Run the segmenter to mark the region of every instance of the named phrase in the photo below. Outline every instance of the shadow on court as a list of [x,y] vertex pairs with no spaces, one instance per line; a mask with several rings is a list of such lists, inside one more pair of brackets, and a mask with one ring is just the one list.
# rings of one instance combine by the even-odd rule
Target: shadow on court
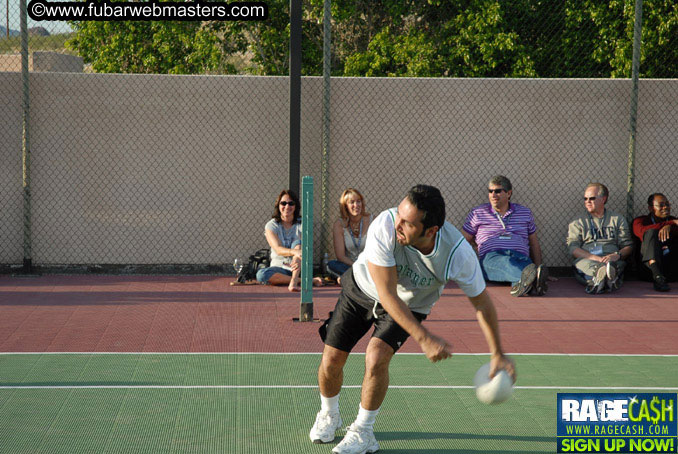
[[[375,435],[379,441],[406,440],[479,440],[500,440],[513,442],[517,441],[524,442],[550,442],[555,441],[553,437],[526,436],[510,435],[490,435],[462,433],[428,432],[383,432],[375,431]],[[434,450],[429,452],[438,452]]]
[[[543,443],[555,443],[554,437],[511,435],[491,435],[464,433],[428,432],[375,432],[375,435],[380,442],[401,441],[450,440],[454,440],[458,442],[462,440],[468,440],[481,445],[483,441],[505,442],[507,446],[515,442],[532,443],[540,443],[543,449]],[[393,454],[409,454],[413,453],[424,454],[453,453],[474,453],[497,454],[529,453],[542,454],[551,453],[555,451],[555,444],[553,450],[534,450],[527,447],[518,450],[512,449],[493,450],[483,449],[479,450],[475,449],[462,448],[430,449],[388,449],[384,451]]]
[[[495,454],[525,454],[526,450],[492,450],[480,449],[482,450],[468,449],[464,448],[465,449],[407,449],[403,450],[393,449],[388,449],[388,454],[449,454],[460,453],[467,454],[472,453]],[[553,450],[541,451],[529,451],[530,454],[553,454],[555,451],[555,446]]]

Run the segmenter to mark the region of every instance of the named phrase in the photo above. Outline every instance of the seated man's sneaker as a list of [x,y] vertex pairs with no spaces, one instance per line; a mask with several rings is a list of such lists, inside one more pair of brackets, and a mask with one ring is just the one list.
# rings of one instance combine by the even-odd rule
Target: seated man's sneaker
[[606,273],[607,284],[606,285],[608,290],[612,292],[619,289],[621,285],[621,280],[617,272],[616,267],[612,263],[608,262],[605,267]]
[[358,428],[353,424],[347,428],[347,432],[343,439],[332,451],[335,454],[363,454],[374,453],[379,450],[379,445],[372,430],[365,430]]
[[590,287],[587,287],[587,293],[592,293],[597,294],[604,293],[607,281],[607,266],[602,264],[600,265],[596,271],[591,282],[589,284]]
[[661,292],[666,292],[670,291],[670,288],[666,281],[666,277],[660,274],[659,274],[654,276],[653,277],[653,285],[655,290]]
[[535,282],[535,286],[534,290],[537,296],[542,296],[547,292],[548,288],[548,281],[547,283],[548,275],[548,268],[543,265],[539,265],[537,268],[537,273]]
[[340,428],[342,424],[342,421],[339,412],[334,412],[324,411],[320,410],[317,414],[315,422],[309,433],[311,441],[316,444],[332,442],[335,438],[335,431]]
[[535,264],[531,263],[522,270],[520,282],[512,285],[510,293],[512,296],[519,297],[526,295],[533,287],[537,274],[537,268]]

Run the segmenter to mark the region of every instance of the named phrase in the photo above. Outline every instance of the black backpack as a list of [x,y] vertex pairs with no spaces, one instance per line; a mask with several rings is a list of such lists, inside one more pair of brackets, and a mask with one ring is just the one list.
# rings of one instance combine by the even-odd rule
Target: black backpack
[[256,274],[259,269],[270,267],[270,250],[266,248],[257,251],[249,257],[248,263],[243,266],[242,270],[237,274],[237,283],[244,283],[256,279]]

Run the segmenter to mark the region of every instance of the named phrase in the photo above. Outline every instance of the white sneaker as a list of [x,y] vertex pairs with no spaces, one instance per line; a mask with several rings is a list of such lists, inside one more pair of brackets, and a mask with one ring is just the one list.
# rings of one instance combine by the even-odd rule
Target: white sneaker
[[618,289],[620,285],[619,276],[618,276],[616,268],[612,263],[608,262],[606,266],[607,288],[610,292],[614,291]]
[[357,427],[353,424],[347,428],[347,432],[342,441],[331,451],[336,454],[361,454],[374,453],[379,450],[379,445],[372,430],[362,430]]
[[606,287],[607,279],[607,271],[608,267],[601,264],[598,268],[592,280],[592,293],[599,294],[604,292]]
[[335,438],[335,433],[342,425],[342,421],[339,412],[322,411],[322,410],[317,413],[315,422],[309,434],[311,441],[316,444],[332,442]]

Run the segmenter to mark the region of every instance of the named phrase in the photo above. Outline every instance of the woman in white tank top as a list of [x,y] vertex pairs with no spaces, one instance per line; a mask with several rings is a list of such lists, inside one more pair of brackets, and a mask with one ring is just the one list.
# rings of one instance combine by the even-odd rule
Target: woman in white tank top
[[364,248],[368,228],[372,220],[372,215],[365,212],[365,203],[363,195],[355,188],[347,188],[340,197],[340,217],[333,225],[333,241],[336,258],[328,263],[327,272],[337,278],[347,271]]

